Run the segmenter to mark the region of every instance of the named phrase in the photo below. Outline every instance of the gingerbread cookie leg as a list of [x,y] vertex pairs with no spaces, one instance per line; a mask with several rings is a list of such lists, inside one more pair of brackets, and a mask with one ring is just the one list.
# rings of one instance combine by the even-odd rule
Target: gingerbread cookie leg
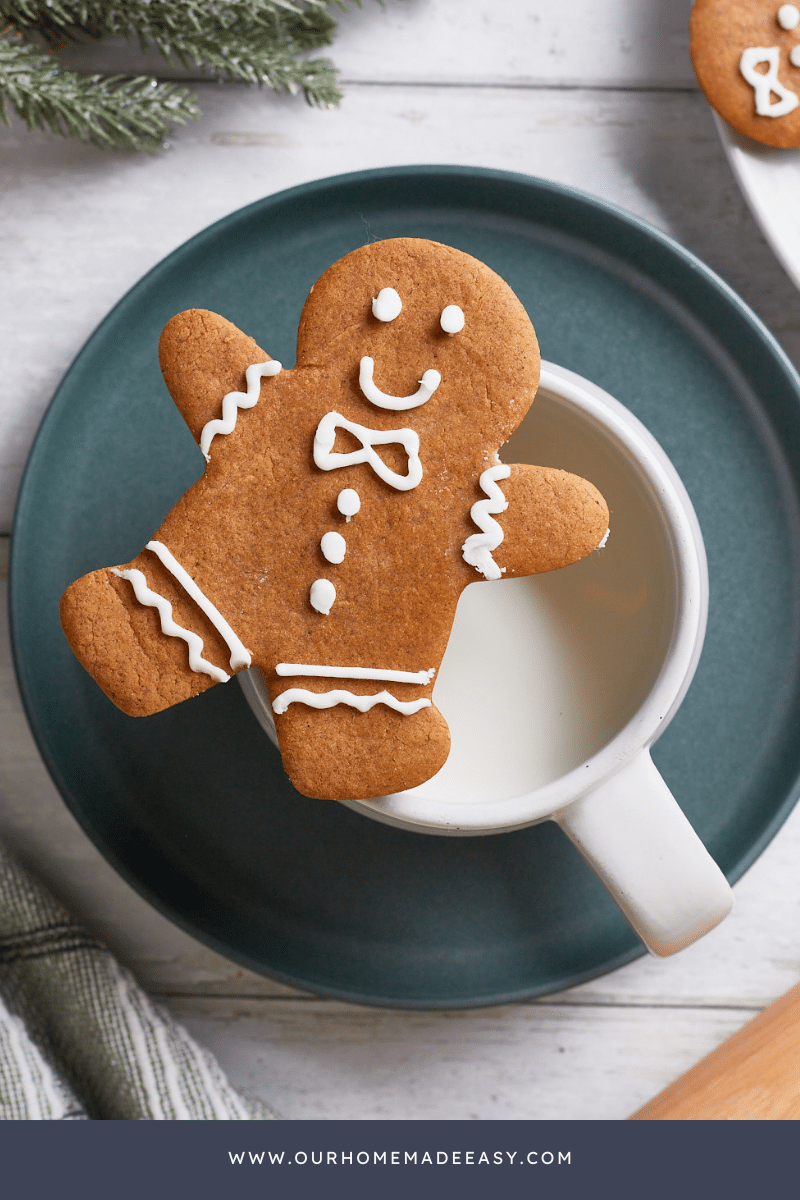
[[126,566],[96,570],[73,583],[63,595],[60,608],[62,624],[71,647],[83,666],[91,673],[110,699],[128,715],[140,716],[153,714],[229,679],[231,671],[249,665],[250,656],[225,620],[197,587],[162,543],[152,540],[143,554]]
[[[446,721],[429,700],[414,712],[415,702],[407,702],[407,712],[388,707],[393,694],[383,690],[382,700],[372,703],[378,689],[360,689],[361,695],[353,690],[357,685],[350,686],[319,695],[332,706],[321,711],[301,702],[290,703],[284,714],[276,717],[284,766],[294,786],[302,794],[321,799],[365,799],[414,787],[426,781],[444,765],[450,751],[450,736]],[[355,707],[361,701],[364,710]]]

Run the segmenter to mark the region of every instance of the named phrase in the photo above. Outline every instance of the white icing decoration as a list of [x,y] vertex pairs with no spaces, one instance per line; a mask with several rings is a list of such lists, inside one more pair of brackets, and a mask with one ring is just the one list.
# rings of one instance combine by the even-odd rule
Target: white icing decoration
[[431,701],[426,698],[403,702],[398,700],[390,693],[385,691],[369,696],[360,696],[344,690],[333,690],[329,692],[317,693],[299,688],[291,688],[277,696],[272,705],[273,710],[277,715],[284,714],[291,703],[302,703],[318,709],[325,709],[344,704],[357,709],[363,713],[368,711],[379,704],[383,704],[404,715],[411,715],[426,707],[431,706]]
[[324,534],[320,542],[320,548],[325,559],[329,562],[335,564],[340,564],[345,557],[347,545],[345,539],[337,532],[329,531]]
[[182,567],[163,543],[151,539],[145,547],[155,553],[162,563],[173,575],[207,617],[226,643],[230,652],[230,666],[234,670],[240,667],[249,667],[252,661],[251,656],[231,627],[211,601],[204,594],[186,570]]
[[487,469],[480,475],[479,484],[489,499],[476,502],[471,508],[470,517],[482,532],[470,536],[463,545],[462,552],[465,561],[488,579],[492,580],[501,578],[502,571],[493,560],[492,554],[503,541],[504,535],[502,528],[490,514],[498,514],[508,509],[508,503],[496,481],[509,477],[511,468],[506,465],[500,464]]
[[248,366],[245,373],[247,392],[234,391],[225,395],[222,402],[222,418],[209,421],[201,431],[200,448],[207,462],[210,461],[209,449],[214,437],[218,434],[229,434],[235,429],[239,409],[253,408],[260,398],[261,378],[278,375],[282,368],[281,363],[274,359],[267,362]]
[[441,374],[432,368],[425,371],[416,392],[409,396],[403,397],[392,396],[381,391],[373,382],[374,360],[365,355],[360,361],[359,384],[365,397],[376,406],[393,411],[402,411],[421,406],[429,400],[441,382]]
[[178,625],[172,617],[172,606],[166,599],[153,591],[148,587],[143,573],[137,569],[122,570],[110,567],[112,573],[128,581],[132,584],[136,598],[142,605],[156,608],[159,614],[162,632],[168,636],[180,638],[186,642],[189,650],[189,666],[192,671],[207,674],[219,682],[226,682],[231,676],[213,664],[202,658],[203,641],[197,634]]
[[800,11],[794,4],[784,4],[779,9],[777,15],[778,22],[783,29],[787,31],[794,30],[800,22]]
[[602,539],[595,548],[599,550],[605,548],[610,535],[610,526],[606,531]]
[[463,311],[459,306],[453,305],[447,305],[441,313],[440,322],[442,330],[452,336],[464,329],[465,319]]
[[357,492],[353,489],[348,488],[341,491],[337,499],[337,507],[339,512],[346,517],[347,522],[360,511],[361,501]]
[[279,676],[297,676],[368,680],[382,680],[390,682],[400,682],[425,685],[429,684],[435,674],[435,668],[413,672],[390,669],[371,668],[352,666],[331,666],[295,663],[278,663],[275,669]]
[[310,589],[310,602],[312,607],[322,615],[328,615],[336,599],[336,589],[331,581],[322,578],[314,581]]
[[[315,464],[321,469],[328,471],[351,465],[367,463],[383,481],[400,491],[411,490],[419,484],[423,473],[419,453],[419,436],[414,430],[406,429],[383,431],[370,429],[348,420],[336,412],[330,412],[322,418],[315,433],[313,452]],[[401,444],[408,455],[408,474],[403,476],[392,471],[382,460],[372,447],[387,444]],[[353,434],[361,443],[363,449],[345,453],[333,453],[337,427]]]
[[[797,95],[780,83],[777,76],[780,52],[778,47],[744,49],[740,62],[740,71],[747,82],[755,89],[755,107],[758,115],[776,118],[792,112],[800,103]],[[766,61],[769,68],[766,73],[762,73],[755,68]],[[772,104],[770,98],[772,92],[781,98]]]
[[792,50],[789,56],[791,64],[796,67],[800,67],[800,45],[796,45]]
[[377,319],[383,322],[390,322],[398,316],[402,309],[402,301],[396,290],[392,288],[383,288],[372,302],[372,312]]

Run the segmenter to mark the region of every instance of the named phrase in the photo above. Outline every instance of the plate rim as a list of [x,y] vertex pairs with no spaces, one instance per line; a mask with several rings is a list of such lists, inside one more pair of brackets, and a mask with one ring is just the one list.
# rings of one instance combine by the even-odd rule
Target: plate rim
[[[739,315],[770,356],[794,391],[796,407],[800,413],[800,376],[789,358],[766,326],[734,289],[693,253],[663,231],[620,206],[576,188],[523,173],[459,164],[415,164],[383,167],[326,176],[268,194],[219,218],[173,249],[145,272],[111,307],[85,341],[61,379],[43,415],[27,457],[18,492],[12,527],[8,583],[10,636],[14,668],[23,708],[38,750],[66,806],[93,844],[123,879],[170,921],[221,955],[260,974],[305,991],[375,1007],[440,1010],[503,1004],[555,993],[609,973],[645,953],[644,947],[636,945],[602,964],[556,981],[551,978],[541,986],[465,998],[399,998],[310,982],[269,967],[193,924],[134,874],[92,826],[80,806],[73,803],[71,793],[44,740],[28,690],[16,619],[22,602],[17,593],[21,557],[20,536],[37,461],[51,415],[71,377],[90,354],[107,324],[151,286],[153,279],[235,223],[303,198],[374,180],[456,177],[459,181],[477,179],[522,187],[532,193],[586,206],[618,222],[676,258]],[[800,798],[800,773],[771,818],[727,874],[731,883],[739,879],[772,841]]]

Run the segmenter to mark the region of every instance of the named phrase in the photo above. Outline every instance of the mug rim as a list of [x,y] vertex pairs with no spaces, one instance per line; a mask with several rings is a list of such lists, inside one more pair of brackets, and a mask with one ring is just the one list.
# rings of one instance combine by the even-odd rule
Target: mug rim
[[[553,817],[602,783],[638,754],[652,746],[675,715],[689,687],[699,661],[707,620],[709,590],[707,561],[700,526],[686,488],[665,451],[638,418],[602,388],[570,370],[543,360],[538,393],[547,393],[613,440],[658,509],[672,554],[672,564],[676,601],[672,632],[658,675],[638,710],[608,742],[581,764],[541,788],[501,800],[467,801],[460,804],[405,792],[363,800],[347,800],[339,802],[373,819],[416,832],[451,835],[476,835],[505,832],[525,827]],[[270,712],[263,710],[263,687],[245,672],[238,676],[246,698],[263,728],[275,741]]]

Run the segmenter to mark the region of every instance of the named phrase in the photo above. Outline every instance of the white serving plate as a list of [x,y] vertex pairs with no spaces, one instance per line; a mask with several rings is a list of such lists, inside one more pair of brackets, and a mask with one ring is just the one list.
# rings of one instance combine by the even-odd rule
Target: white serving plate
[[769,245],[795,285],[800,289],[800,149],[783,149],[763,145],[739,134],[715,113],[715,119],[723,148],[742,192]]

